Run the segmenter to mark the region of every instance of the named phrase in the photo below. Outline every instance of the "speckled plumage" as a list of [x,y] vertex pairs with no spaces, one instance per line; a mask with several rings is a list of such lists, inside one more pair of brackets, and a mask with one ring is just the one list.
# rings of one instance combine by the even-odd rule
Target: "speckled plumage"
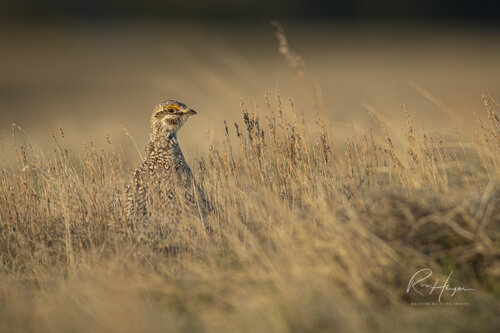
[[146,150],[147,156],[141,164],[135,171],[132,178],[126,186],[127,200],[127,216],[129,223],[134,230],[147,228],[154,221],[158,225],[168,226],[176,223],[182,218],[199,219],[206,227],[205,216],[209,208],[204,194],[195,182],[191,170],[185,160],[177,140],[177,132],[191,115],[197,114],[194,110],[188,109],[185,104],[172,100],[168,100],[156,106],[152,115],[150,123],[150,139]]

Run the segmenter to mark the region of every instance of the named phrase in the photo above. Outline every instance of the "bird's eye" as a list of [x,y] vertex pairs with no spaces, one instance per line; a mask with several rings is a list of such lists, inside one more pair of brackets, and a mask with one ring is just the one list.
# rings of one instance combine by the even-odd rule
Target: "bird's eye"
[[167,109],[167,112],[172,113],[176,112],[175,111],[175,110],[176,109],[171,108]]

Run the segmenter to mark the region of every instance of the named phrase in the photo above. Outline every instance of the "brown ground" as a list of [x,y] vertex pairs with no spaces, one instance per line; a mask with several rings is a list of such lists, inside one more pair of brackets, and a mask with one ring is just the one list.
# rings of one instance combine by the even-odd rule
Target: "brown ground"
[[[70,140],[79,144],[90,135],[96,142],[104,142],[107,133],[112,141],[121,144],[127,153],[136,152],[131,143],[126,141],[121,125],[128,129],[142,149],[147,139],[148,121],[153,104],[168,98],[175,98],[183,101],[199,111],[199,116],[191,120],[182,133],[181,144],[191,153],[207,151],[207,137],[221,138],[223,120],[233,121],[238,117],[240,98],[262,107],[265,93],[274,94],[278,85],[284,98],[291,96],[298,109],[312,113],[302,89],[278,52],[272,26],[267,24],[237,24],[233,25],[172,23],[166,24],[138,22],[133,24],[71,24],[22,26],[5,24],[0,31],[0,120],[0,132],[5,138],[10,136],[12,122],[22,127],[32,140],[43,146],[51,140],[47,130],[63,127]],[[481,111],[481,91],[485,90],[496,96],[500,96],[500,47],[497,42],[498,32],[484,28],[467,29],[458,27],[453,29],[437,25],[423,28],[410,26],[400,28],[311,24],[288,22],[285,26],[293,49],[305,60],[309,73],[317,79],[329,117],[341,139],[345,128],[352,122],[356,127],[375,126],[367,113],[367,104],[392,120],[393,132],[404,121],[403,104],[412,112],[417,126],[425,125],[431,131],[450,124],[467,125],[473,111]],[[422,89],[434,96],[438,102],[422,94]]]

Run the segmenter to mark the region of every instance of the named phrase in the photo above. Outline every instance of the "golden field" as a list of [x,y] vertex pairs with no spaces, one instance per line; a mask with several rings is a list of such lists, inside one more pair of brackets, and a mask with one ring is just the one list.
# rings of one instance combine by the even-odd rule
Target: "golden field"
[[[483,40],[462,34],[445,34],[450,47],[439,46],[439,36],[426,40],[414,31],[415,41],[405,44],[407,35],[388,40],[353,32],[361,46],[352,44],[340,34],[315,34],[319,41],[337,40],[320,51],[318,43],[304,38],[296,49],[308,66],[289,49],[282,34],[280,48],[271,32],[260,43],[259,32],[229,31],[224,40],[215,26],[204,41],[187,33],[163,36],[156,25],[124,31],[107,27],[104,34],[88,29],[60,35],[40,29],[30,38],[19,31],[1,36],[12,44],[10,65],[2,60],[2,132],[0,188],[0,332],[128,331],[298,332],[495,331],[500,327],[500,204],[500,106],[498,100],[496,45],[486,51],[469,46],[490,46],[487,34]],[[161,99],[177,97],[200,112],[183,127],[178,137],[197,180],[214,207],[208,232],[195,221],[186,221],[166,238],[140,239],[129,230],[119,199],[146,141],[149,109]],[[406,289],[413,275],[425,267],[433,270],[432,282],[443,283],[452,271],[448,284],[475,290],[456,292],[421,296]],[[468,66],[470,60],[482,59],[482,66]],[[440,303],[432,306],[414,305],[420,302]],[[458,81],[461,76],[470,74],[470,81]],[[449,84],[442,91],[432,85]],[[306,36],[313,32],[296,29]]]

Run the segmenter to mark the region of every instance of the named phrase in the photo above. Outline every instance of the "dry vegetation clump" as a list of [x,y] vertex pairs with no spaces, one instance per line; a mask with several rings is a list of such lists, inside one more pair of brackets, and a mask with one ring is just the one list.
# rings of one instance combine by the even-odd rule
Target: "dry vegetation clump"
[[[213,144],[207,155],[191,161],[195,176],[214,206],[210,232],[198,227],[200,221],[185,221],[166,237],[144,239],[130,232],[122,212],[123,187],[130,174],[122,154],[111,145],[101,149],[87,142],[85,156],[73,156],[62,132],[54,136],[54,150],[47,156],[31,145],[12,144],[17,154],[17,164],[3,163],[0,180],[0,331],[11,331],[325,331],[448,330],[481,328],[493,330],[498,324],[500,266],[499,223],[500,125],[494,99],[484,95],[488,121],[476,116],[478,127],[470,142],[459,135],[455,140],[415,130],[409,112],[404,148],[398,150],[380,118],[378,129],[360,133],[352,131],[342,144],[333,138],[329,125],[319,118],[316,127],[307,123],[291,102],[283,103],[278,93],[274,102],[266,96],[265,111],[241,105],[243,122],[225,125],[225,140]],[[469,301],[467,308],[415,309],[409,302],[421,300],[405,292],[410,276],[423,267],[433,268],[435,277],[444,278],[453,270],[452,284],[475,288],[474,293],[442,296],[445,301]]]

